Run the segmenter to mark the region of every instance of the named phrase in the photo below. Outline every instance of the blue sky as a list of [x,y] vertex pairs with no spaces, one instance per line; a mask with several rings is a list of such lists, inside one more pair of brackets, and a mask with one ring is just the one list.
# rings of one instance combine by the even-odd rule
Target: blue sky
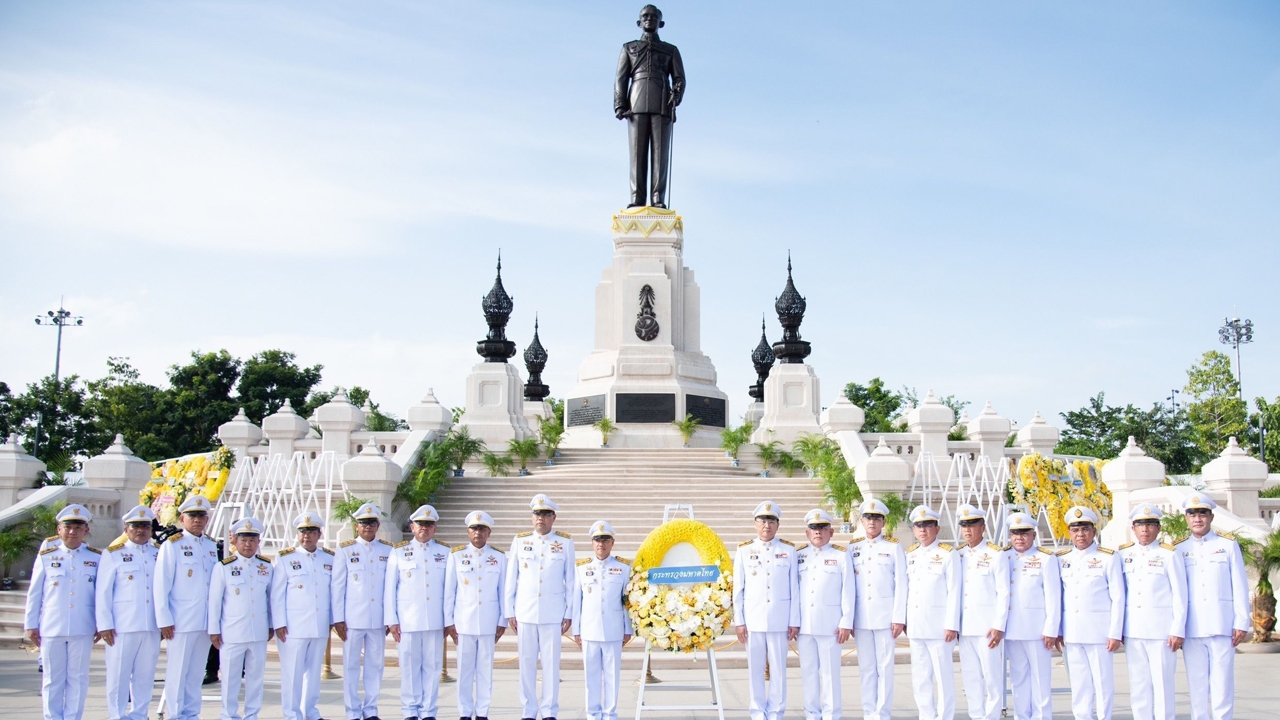
[[[1280,241],[1280,6],[1273,3],[719,3],[666,2],[663,38],[680,46],[690,80],[675,137],[671,204],[686,218],[686,261],[702,287],[703,339],[736,415],[744,409],[761,312],[769,312],[769,338],[780,335],[771,304],[784,285],[787,250],[810,309],[802,330],[828,404],[846,382],[874,377],[993,406],[1023,424],[1038,409],[1052,420],[1102,389],[1111,401],[1149,405],[1185,383],[1185,369],[1211,348],[1224,314],[1252,318],[1259,330],[1243,356],[1246,395],[1280,396]],[[592,345],[593,289],[611,256],[609,217],[626,203],[626,129],[611,113],[612,74],[620,43],[635,37],[638,3],[565,3],[5,3],[0,8],[0,379],[18,388],[52,370],[54,332],[30,322],[62,296],[87,324],[66,335],[63,369],[97,378],[108,356],[128,356],[152,383],[194,349],[226,348],[240,356],[278,346],[325,367],[324,384],[368,386],[385,408],[401,414],[431,386],[445,404],[461,405],[498,248],[516,308],[508,333],[523,349],[537,311],[551,360],[544,378],[562,398]]]

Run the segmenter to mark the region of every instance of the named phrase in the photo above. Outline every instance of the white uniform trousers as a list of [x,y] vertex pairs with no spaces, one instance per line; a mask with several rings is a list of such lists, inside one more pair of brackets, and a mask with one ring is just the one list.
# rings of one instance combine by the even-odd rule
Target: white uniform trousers
[[164,686],[164,697],[167,705],[166,720],[198,720],[201,709],[201,691],[211,644],[210,635],[206,630],[175,633],[173,639],[168,641],[166,658],[167,662]]
[[[221,696],[222,708],[221,720],[258,720],[262,704],[267,640],[243,643],[223,643],[220,653]],[[245,698],[243,715],[239,711],[239,696],[243,680]]]
[[[750,690],[749,712],[751,720],[781,720],[785,714],[786,700],[786,663],[788,647],[787,632],[753,632],[748,633],[747,649]],[[767,686],[764,676],[766,661],[769,667],[770,677]]]
[[318,720],[320,716],[318,705],[320,693],[320,676],[327,638],[298,638],[287,636],[284,642],[277,641],[281,672],[281,702],[285,720]]
[[1107,651],[1105,643],[1066,643],[1064,652],[1072,693],[1072,711],[1076,720],[1111,720],[1114,697],[1114,664],[1112,654]]
[[890,629],[855,628],[864,720],[890,720],[893,701],[895,640]]
[[953,720],[955,712],[954,653],[955,642],[947,642],[943,640],[925,640],[911,639],[911,668],[914,696],[920,720]]
[[90,666],[90,655],[93,643],[93,635],[41,637],[41,653],[43,665],[42,690],[44,720],[81,720],[86,700]]
[[842,701],[840,681],[841,647],[834,635],[801,634],[797,637],[803,688],[803,706],[806,720],[839,720],[842,716]]
[[617,707],[622,641],[601,642],[582,640],[585,679],[586,711],[587,720],[618,720]]
[[1168,640],[1125,638],[1125,645],[1129,671],[1130,703],[1134,720],[1174,720],[1175,712],[1174,683],[1176,667],[1176,655],[1168,646]]
[[[386,633],[384,628],[368,629],[348,628],[346,641],[343,646],[344,694],[345,720],[358,720],[377,716],[377,701],[380,693],[385,662]],[[362,686],[365,700],[361,700],[359,691]]]
[[989,639],[983,636],[960,636],[959,641],[960,663],[969,716],[973,720],[997,720],[1001,717],[1004,701],[1004,642],[993,649],[989,647]]
[[1009,673],[1013,691],[1015,716],[1016,720],[1052,720],[1052,697],[1051,692],[1052,654],[1045,646],[1042,639],[1032,640],[1004,640],[1009,663]]
[[[519,695],[522,707],[522,718],[537,718],[540,712],[542,718],[558,717],[558,699],[561,645],[561,623],[536,624],[528,623],[518,623],[518,637],[520,685]],[[536,675],[539,656],[542,660],[543,676],[543,687],[540,701],[537,696]]]
[[1234,688],[1234,661],[1235,651],[1229,636],[1212,636],[1203,638],[1186,638],[1183,647],[1184,660],[1188,677],[1193,679],[1189,684],[1191,715],[1192,720],[1231,720],[1233,716]]
[[401,689],[402,717],[436,717],[438,693],[442,662],[444,631],[440,629],[414,632],[402,632],[399,647],[399,660],[401,671]]
[[154,695],[154,687],[160,647],[160,636],[158,630],[115,634],[114,644],[105,647],[106,675],[106,701],[109,720],[147,720],[150,705]]
[[479,635],[459,634],[457,650],[458,675],[457,692],[460,718],[488,717],[492,694],[492,677],[494,662],[495,636],[496,628],[494,633]]

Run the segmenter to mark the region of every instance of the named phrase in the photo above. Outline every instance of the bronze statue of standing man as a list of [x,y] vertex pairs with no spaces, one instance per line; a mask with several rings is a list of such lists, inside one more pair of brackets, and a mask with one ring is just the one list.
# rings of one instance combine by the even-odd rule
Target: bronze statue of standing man
[[[631,190],[629,207],[649,206],[665,208],[672,134],[671,127],[675,120],[675,109],[681,102],[685,87],[685,73],[677,46],[660,41],[657,30],[664,26],[661,11],[652,4],[642,8],[637,24],[643,31],[640,40],[624,43],[617,68],[613,110],[618,119],[627,119],[629,124],[630,169]],[[653,181],[650,189],[648,182],[649,176]]]

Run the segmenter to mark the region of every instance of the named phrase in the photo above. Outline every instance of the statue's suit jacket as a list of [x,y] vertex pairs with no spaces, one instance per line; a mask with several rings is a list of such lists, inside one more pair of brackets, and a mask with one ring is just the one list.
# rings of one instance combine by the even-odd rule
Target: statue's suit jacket
[[626,111],[636,114],[657,114],[674,119],[673,98],[675,106],[679,104],[685,90],[685,75],[681,57],[676,46],[659,40],[644,39],[624,43],[617,67],[614,103],[615,112]]

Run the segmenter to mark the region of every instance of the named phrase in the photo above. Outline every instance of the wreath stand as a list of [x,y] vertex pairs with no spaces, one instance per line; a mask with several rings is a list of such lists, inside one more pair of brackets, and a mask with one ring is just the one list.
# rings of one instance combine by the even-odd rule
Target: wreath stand
[[[723,697],[721,693],[714,645],[706,649],[706,654],[709,677],[708,684],[675,684],[663,683],[659,685],[647,683],[651,673],[651,641],[646,639],[643,664],[641,671],[637,700],[635,720],[640,720],[645,710],[717,711],[719,720],[724,720]],[[701,690],[710,691],[712,703],[703,705],[668,705],[646,704],[644,700],[647,691],[698,691]],[[689,519],[695,519],[692,504],[669,504],[664,507],[663,523],[667,522],[673,513],[687,512]]]

